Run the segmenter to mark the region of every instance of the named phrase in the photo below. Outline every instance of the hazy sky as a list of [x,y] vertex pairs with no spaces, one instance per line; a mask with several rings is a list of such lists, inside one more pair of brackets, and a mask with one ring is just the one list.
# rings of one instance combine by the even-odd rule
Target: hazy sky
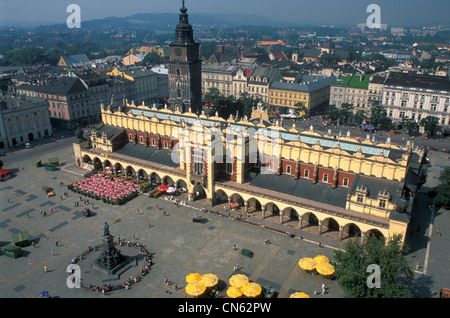
[[[366,12],[367,5],[374,3],[379,5],[381,9],[381,23],[397,25],[441,24],[450,23],[450,0],[445,0],[186,0],[186,6],[190,13],[244,13],[260,15],[279,20],[293,21],[305,23],[324,24],[354,24],[365,22],[370,14]],[[181,6],[181,0],[0,0],[0,25],[22,23],[64,23],[69,15],[65,10],[69,4],[78,4],[81,9],[81,21],[112,16],[128,16],[133,14],[154,12],[165,13],[178,13]]]

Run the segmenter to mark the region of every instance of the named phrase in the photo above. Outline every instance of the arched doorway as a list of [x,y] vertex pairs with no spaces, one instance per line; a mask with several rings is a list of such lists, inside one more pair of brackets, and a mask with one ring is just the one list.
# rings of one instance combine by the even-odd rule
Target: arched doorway
[[163,184],[165,185],[174,186],[174,182],[172,178],[168,176],[167,176],[163,178]]
[[228,197],[226,193],[223,190],[219,189],[215,191],[214,196],[215,205],[219,205],[228,203]]
[[348,239],[357,237],[361,237],[361,231],[359,227],[356,224],[352,223],[348,223],[350,224],[346,224],[343,228],[343,239]]
[[271,202],[268,202],[265,207],[266,212],[267,212],[271,213],[269,215],[266,213],[265,217],[275,216],[279,216],[280,214],[280,210],[276,204]]
[[150,175],[150,182],[151,180],[152,184],[157,184],[155,185],[161,184],[161,180],[158,174],[154,172]]
[[103,170],[103,166],[101,160],[99,158],[95,157],[93,161],[93,165],[94,169],[98,171]]
[[83,157],[83,164],[92,164],[92,159],[89,157],[91,156],[85,155]]
[[375,229],[370,229],[372,230],[368,230],[365,235],[365,238],[374,237],[378,238],[376,239],[381,239],[385,237],[383,235],[379,230]]
[[121,164],[120,163],[116,163],[114,166],[114,172],[116,176],[122,176],[122,175],[124,172],[124,170]]
[[181,179],[177,181],[176,186],[178,188],[182,191],[180,192],[186,192],[188,188],[187,185],[187,184],[183,179],[182,181]]
[[335,219],[331,218],[327,218],[322,221],[322,230],[321,228],[322,233],[320,234],[325,234],[328,236],[330,236],[336,239],[339,239],[339,225],[337,221]]
[[308,212],[304,214],[303,215],[301,219],[301,228],[303,229],[314,230],[318,229],[319,223],[317,216],[310,212]]
[[126,178],[129,179],[136,179],[136,172],[133,167],[129,166],[127,166],[126,170],[125,168]]
[[193,191],[193,201],[202,199],[206,198],[206,193],[203,187],[198,183],[198,184],[194,186]]
[[138,182],[149,182],[148,174],[147,173],[144,169],[140,169],[137,174]]
[[230,207],[237,209],[239,209],[244,206],[244,200],[241,195],[235,193],[231,195],[230,200]]
[[112,173],[114,170],[114,169],[110,161],[108,160],[104,160],[103,163],[103,167],[104,171],[108,173]]

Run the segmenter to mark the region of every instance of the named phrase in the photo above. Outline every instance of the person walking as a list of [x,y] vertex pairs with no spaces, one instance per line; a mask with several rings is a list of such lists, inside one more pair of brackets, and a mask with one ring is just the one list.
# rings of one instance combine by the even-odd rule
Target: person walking
[[439,229],[437,229],[436,234],[436,236],[441,236],[441,233]]

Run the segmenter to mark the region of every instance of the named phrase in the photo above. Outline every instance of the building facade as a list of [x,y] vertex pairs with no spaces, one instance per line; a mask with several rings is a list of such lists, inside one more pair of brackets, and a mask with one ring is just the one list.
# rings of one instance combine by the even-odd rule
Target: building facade
[[214,208],[232,205],[244,214],[250,213],[282,223],[294,224],[297,229],[308,229],[321,234],[327,232],[340,239],[358,236],[363,238],[371,234],[387,237],[397,234],[405,236],[418,183],[426,177],[425,152],[413,152],[413,143],[402,149],[389,143],[375,145],[369,139],[359,142],[349,136],[337,138],[310,131],[300,131],[262,122],[256,123],[245,118],[237,120],[233,118],[227,120],[214,116],[197,115],[191,112],[181,112],[125,102],[102,106],[103,127],[90,133],[85,144],[79,143],[74,144],[75,161],[78,166],[103,170],[107,167],[112,167],[112,173],[144,182],[162,183],[185,189],[186,200],[202,200]]
[[239,69],[239,66],[234,65],[212,64],[202,65],[202,92],[203,96],[213,87],[217,88],[221,95],[227,97],[234,94],[233,89],[233,81]]
[[370,76],[359,74],[355,75],[345,76],[341,75],[336,82],[331,85],[330,96],[330,104],[333,104],[339,107],[344,103],[348,104],[353,105],[354,109],[352,110],[356,113],[360,109],[369,109],[369,92]]
[[48,108],[48,104],[44,99],[40,98],[30,97],[18,95],[5,94],[0,97],[0,149],[4,149],[23,145],[27,143],[47,137],[52,135],[52,127],[50,120]]
[[399,122],[404,118],[409,118],[419,122],[424,118],[428,116],[434,116],[439,118],[439,124],[448,127],[450,124],[450,81],[448,77],[398,72],[390,72],[384,82],[382,96],[382,105],[384,105],[390,118],[395,122]]
[[89,102],[88,85],[78,77],[72,77],[64,76],[49,84],[45,85],[31,85],[25,84],[18,87],[16,92],[20,95],[43,98],[48,101],[48,110],[53,124],[67,129],[76,128],[78,124],[85,125],[91,122],[95,122],[98,116],[100,105],[96,104],[91,105]]
[[336,76],[325,77],[327,76],[318,76],[304,75],[301,80],[293,83],[282,81],[274,82],[270,85],[269,94],[269,105],[280,112],[287,109],[294,110],[298,102],[304,105],[309,112],[319,108],[324,107],[329,104],[330,92],[330,87],[336,80]]

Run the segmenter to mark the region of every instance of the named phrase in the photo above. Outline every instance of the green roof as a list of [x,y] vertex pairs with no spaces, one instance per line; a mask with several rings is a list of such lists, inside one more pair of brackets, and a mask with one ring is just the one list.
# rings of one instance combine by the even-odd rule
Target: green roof
[[347,76],[343,76],[343,75],[339,76],[337,82],[333,83],[333,85],[342,86],[353,88],[362,89],[368,89],[368,88],[370,81],[370,76],[367,76],[359,74],[357,75]]

